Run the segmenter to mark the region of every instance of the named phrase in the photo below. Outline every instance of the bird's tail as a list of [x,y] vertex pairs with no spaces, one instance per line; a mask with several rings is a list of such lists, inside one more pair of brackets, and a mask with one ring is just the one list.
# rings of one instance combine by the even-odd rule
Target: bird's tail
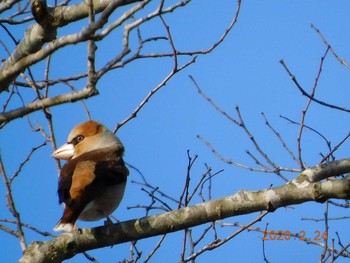
[[66,223],[62,222],[62,218],[56,225],[53,229],[55,231],[61,231],[68,232],[72,232],[74,228],[74,224],[70,223]]

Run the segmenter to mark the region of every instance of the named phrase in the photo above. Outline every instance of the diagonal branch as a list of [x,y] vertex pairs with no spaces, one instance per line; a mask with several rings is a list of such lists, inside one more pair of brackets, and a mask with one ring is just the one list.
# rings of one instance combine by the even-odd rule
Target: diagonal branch
[[[18,76],[22,72],[30,66],[45,58],[56,50],[68,44],[74,44],[87,39],[108,20],[108,16],[118,7],[132,3],[142,1],[140,0],[120,0],[116,1],[108,0],[96,0],[92,2],[96,13],[104,11],[105,14],[95,23],[86,28],[79,34],[72,35],[69,37],[64,37],[56,41],[56,29],[78,20],[88,17],[89,13],[89,6],[84,2],[74,6],[60,6],[53,8],[46,7],[46,0],[34,0],[32,3],[32,10],[34,16],[40,24],[31,25],[26,32],[23,40],[19,43],[11,56],[3,64],[0,70],[0,93],[8,89],[8,87]],[[43,44],[50,42],[51,43],[42,50]]]
[[345,107],[341,107],[336,105],[325,102],[314,97],[304,90],[302,86],[300,85],[295,76],[296,75],[293,75],[283,60],[280,60],[279,62],[283,67],[286,71],[289,76],[302,94],[311,100],[323,106],[324,106],[342,111],[349,112],[350,112],[350,109]]
[[[2,159],[0,154],[0,173],[4,180],[4,181],[6,188],[7,193],[6,194],[6,200],[9,211],[10,211],[15,219],[17,227],[17,231],[14,231],[13,234],[19,238],[21,247],[24,252],[27,248],[27,246],[24,233],[23,230],[20,213],[18,211],[16,207],[12,192],[11,184],[11,180],[7,177],[3,164]],[[4,227],[1,228],[5,230],[6,231],[9,229],[4,229]]]
[[[350,199],[350,179],[332,180],[312,183],[305,174],[305,170],[298,178],[282,186],[256,191],[252,191],[242,190],[233,195],[161,214],[148,217],[90,229],[82,229],[80,233],[66,233],[46,242],[33,242],[19,261],[19,263],[25,263],[34,262],[38,263],[43,262],[61,262],[62,260],[70,258],[77,254],[85,251],[126,242],[133,240],[137,240],[172,232],[230,217],[262,211],[267,211],[272,212],[279,208],[295,204],[299,204],[310,201],[323,202],[328,199],[332,198],[341,199]],[[307,174],[314,174],[313,178],[321,178],[339,175],[350,170],[350,159],[341,160],[342,163],[336,162],[320,165],[313,168],[309,168]],[[343,169],[334,169],[338,164]],[[304,181],[300,181],[303,177]]]
[[7,123],[12,120],[26,115],[32,112],[52,106],[62,104],[68,102],[73,102],[87,98],[98,94],[97,90],[93,87],[86,86],[81,90],[61,95],[55,96],[56,97],[45,98],[41,100],[35,101],[26,105],[23,107],[0,114],[0,129]]
[[311,28],[314,29],[319,36],[327,47],[328,50],[329,48],[331,52],[336,59],[349,70],[350,70],[350,67],[345,60],[345,59],[339,57],[323,35],[322,34],[318,28],[317,28],[312,24],[311,23]]

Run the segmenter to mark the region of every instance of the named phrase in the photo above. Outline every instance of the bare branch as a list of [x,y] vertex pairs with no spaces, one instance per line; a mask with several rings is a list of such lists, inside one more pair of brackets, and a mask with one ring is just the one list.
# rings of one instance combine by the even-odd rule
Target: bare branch
[[257,222],[262,220],[262,218],[266,216],[269,212],[266,212],[262,213],[255,219],[232,234],[221,240],[216,240],[210,244],[204,247],[199,251],[195,253],[194,253],[185,259],[184,262],[188,262],[193,260],[197,258],[198,256],[202,254],[206,251],[215,249],[215,248],[219,247],[238,235],[239,234],[250,227]]
[[[30,26],[27,30],[24,38],[17,46],[10,58],[4,62],[0,70],[0,93],[8,88],[12,81],[29,66],[40,61],[57,50],[69,44],[74,44],[88,40],[91,35],[98,29],[102,27],[107,21],[109,15],[118,7],[139,1],[141,0],[127,0],[109,1],[94,0],[94,7],[98,13],[103,11],[103,13],[97,22],[84,29],[78,34],[69,35],[56,40],[56,28],[77,20],[88,17],[89,9],[85,3],[81,3],[74,6],[60,6],[53,8],[46,7],[46,1],[33,0],[34,7],[33,8],[34,13],[42,24],[37,24]],[[45,48],[42,48],[44,44],[50,42]]]
[[289,76],[303,95],[315,102],[323,106],[324,106],[342,111],[349,112],[350,112],[350,109],[346,108],[347,107],[342,107],[332,104],[327,103],[318,99],[317,99],[306,92],[299,83],[296,78],[291,72],[283,60],[280,60],[280,63],[286,71]]
[[[312,201],[322,202],[330,198],[342,199],[346,199],[350,198],[350,180],[346,178],[345,179],[311,183],[309,179],[313,172],[315,178],[319,178],[326,173],[328,177],[339,175],[344,171],[330,168],[340,164],[335,162],[324,165],[323,171],[317,166],[311,169],[305,174],[304,173],[296,179],[282,186],[258,191],[248,191],[242,190],[234,195],[183,208],[173,211],[157,215],[91,229],[82,229],[81,234],[75,233],[76,234],[67,233],[47,242],[37,242],[32,244],[28,249],[23,257],[19,262],[45,262],[49,256],[52,262],[59,262],[65,259],[70,258],[76,254],[88,250],[153,236],[172,232],[221,219],[229,217],[261,211],[273,211],[284,206]],[[348,163],[346,171],[350,171],[350,159],[342,161]],[[63,249],[66,253],[60,253]]]
[[[235,161],[233,160],[224,158],[213,146],[202,137],[199,135],[197,135],[197,139],[198,138],[206,144],[206,145],[219,159],[228,164],[231,164],[248,170],[253,171],[268,173],[275,173],[275,171],[277,170],[273,169],[255,168]],[[299,172],[302,170],[293,168],[278,167],[278,170],[281,171],[295,172]]]
[[156,92],[166,85],[171,78],[178,72],[184,69],[195,62],[196,61],[196,57],[194,57],[194,58],[179,68],[175,69],[175,68],[153,89],[150,92],[130,115],[120,123],[118,123],[114,130],[114,134],[121,127],[125,124],[132,119],[136,117],[139,112],[147,103]]
[[309,100],[308,100],[304,110],[302,111],[300,124],[299,129],[299,133],[297,138],[298,150],[299,162],[301,166],[301,169],[305,169],[305,165],[303,161],[302,154],[302,145],[301,147],[302,142],[302,138],[304,127],[304,126],[306,115],[311,104],[312,100],[314,97],[318,83],[322,70],[324,60],[326,57],[329,50],[329,48],[327,48],[324,55],[323,56],[320,63],[318,72],[316,77],[315,80],[313,88],[311,92]]
[[350,131],[338,144],[333,147],[333,149],[331,149],[329,153],[324,156],[320,163],[322,163],[329,159],[329,157],[333,155],[334,152],[338,150],[340,146],[344,144],[349,138],[350,136]]
[[296,163],[300,164],[298,159],[297,158],[287,145],[286,143],[280,134],[272,127],[267,118],[265,114],[263,112],[262,115],[265,121],[265,124],[269,127],[279,140],[281,143],[283,147],[288,153]]
[[312,24],[311,23],[311,28],[314,29],[319,36],[327,47],[328,50],[329,48],[335,58],[344,66],[349,70],[350,70],[350,66],[346,63],[345,59],[343,59],[339,57],[331,46],[322,34],[318,28],[317,28]]
[[[53,235],[50,233],[45,231],[41,231],[41,230],[31,225],[23,223],[21,223],[21,226],[25,228],[27,228],[33,231],[34,232],[39,234],[43,236],[55,237],[55,235]],[[5,231],[10,233],[18,237],[17,232],[12,230],[8,231],[10,230],[4,226],[1,226],[0,224],[0,228]],[[2,219],[1,218],[0,222],[9,223],[17,225],[17,221],[16,220]],[[5,228],[7,229],[4,229]]]
[[199,135],[196,136],[205,143],[218,158],[227,163],[235,165],[242,168],[248,169],[252,171],[257,171],[270,173],[274,173],[280,177],[284,182],[289,180],[279,172],[283,170],[290,171],[295,171],[295,169],[282,168],[275,164],[261,148],[251,132],[249,130],[244,121],[239,109],[237,105],[235,107],[238,119],[233,118],[232,116],[215,104],[216,103],[204,93],[199,86],[192,76],[189,76],[196,88],[199,94],[215,108],[218,112],[222,114],[232,122],[239,127],[243,129],[259,154],[264,158],[268,165],[270,165],[274,169],[269,168],[264,164],[249,151],[246,151],[247,153],[255,162],[255,163],[264,168],[253,168],[249,166],[242,164],[233,160],[227,160],[220,155],[204,138]]
[[70,93],[65,94],[43,99],[41,100],[30,103],[23,107],[0,114],[0,129],[7,123],[12,120],[26,115],[32,112],[53,106],[69,102],[73,102],[88,98],[94,96],[98,94],[98,92],[95,88],[90,86],[86,86],[81,90]]
[[165,235],[162,235],[160,239],[154,248],[149,254],[144,261],[144,263],[147,263],[155,253],[158,250],[165,239],[165,238],[167,235],[168,234],[163,234]]
[[15,172],[13,176],[11,177],[10,182],[11,184],[12,182],[19,174],[26,163],[29,162],[29,161],[31,157],[34,153],[36,151],[47,144],[47,143],[46,139],[43,143],[33,148],[32,149],[28,155],[27,156],[25,160],[21,163],[19,167]]
[[2,159],[0,154],[0,174],[2,175],[6,188],[7,194],[6,192],[6,197],[7,205],[9,210],[12,214],[16,221],[17,229],[16,234],[19,238],[22,251],[24,251],[27,249],[27,245],[25,240],[25,236],[23,230],[19,212],[18,211],[15,205],[15,202],[12,194],[11,183],[6,174],[5,169],[3,165]]

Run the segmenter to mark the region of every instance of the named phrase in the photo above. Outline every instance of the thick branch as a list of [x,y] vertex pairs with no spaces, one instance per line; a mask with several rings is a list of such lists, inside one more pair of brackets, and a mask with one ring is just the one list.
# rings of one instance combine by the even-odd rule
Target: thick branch
[[8,122],[12,120],[26,115],[39,109],[42,109],[61,104],[68,102],[73,102],[91,97],[98,94],[98,91],[93,87],[87,86],[81,90],[53,97],[47,98],[30,103],[23,107],[0,114],[0,129]]
[[350,170],[350,159],[341,159],[343,160],[339,160],[332,162],[321,164],[304,170],[298,177],[293,180],[296,183],[300,182],[303,183],[306,181],[311,182],[317,182],[330,177],[342,175],[348,173]]
[[[34,242],[28,249],[20,260],[21,263],[36,262],[60,262],[82,252],[103,247],[154,236],[177,231],[202,224],[229,217],[261,211],[273,211],[281,207],[311,201],[322,202],[330,198],[345,199],[350,198],[350,178],[344,179],[312,183],[307,180],[303,183],[292,181],[280,187],[266,189],[258,191],[250,191],[242,190],[234,195],[169,212],[144,218],[133,220],[111,225],[89,229],[82,229],[81,233],[65,233],[52,240],[44,242]],[[317,165],[315,173],[323,173]],[[332,172],[333,170],[326,167],[325,172]],[[341,174],[330,174],[327,176],[335,176]],[[343,172],[341,169],[336,172]]]
[[[0,93],[8,89],[8,87],[17,77],[21,73],[29,66],[43,59],[52,53],[52,52],[40,52],[44,44],[54,40],[56,37],[56,28],[78,20],[84,18],[88,17],[89,12],[88,6],[85,2],[74,6],[60,6],[53,8],[45,7],[46,4],[44,0],[32,0],[32,9],[33,15],[39,24],[36,24],[29,27],[26,32],[24,38],[17,46],[15,50],[10,57],[3,64],[0,70]],[[117,1],[105,0],[94,0],[93,4],[96,13],[103,12],[111,3],[115,6],[123,6],[132,3],[142,1],[140,0],[121,0]],[[52,44],[50,48],[54,47],[53,51],[61,47],[60,45]],[[46,51],[50,51],[50,49],[46,49]],[[64,43],[65,45],[69,43]]]

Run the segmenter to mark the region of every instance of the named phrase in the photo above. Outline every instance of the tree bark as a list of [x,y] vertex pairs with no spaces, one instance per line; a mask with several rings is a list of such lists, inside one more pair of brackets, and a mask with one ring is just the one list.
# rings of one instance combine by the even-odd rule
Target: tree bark
[[[30,26],[26,31],[24,38],[18,45],[10,57],[5,61],[0,69],[0,92],[7,91],[10,84],[17,78],[19,74],[23,72],[30,66],[45,58],[59,48],[70,43],[69,41],[60,46],[58,42],[56,41],[57,29],[75,21],[88,17],[89,13],[88,6],[85,2],[72,6],[66,6],[48,7],[45,0],[31,0],[32,9],[32,13],[37,23]],[[96,13],[99,13],[103,11],[111,4],[118,6],[123,6],[132,3],[139,2],[142,0],[120,0],[115,2],[111,0],[94,0],[93,5]],[[51,43],[51,45],[45,49],[44,53],[42,49],[45,43]]]
[[[350,159],[342,160],[320,165],[307,169],[296,178],[282,186],[256,191],[251,191],[243,190],[231,196],[209,201],[192,206],[183,208],[169,212],[148,217],[89,229],[83,229],[76,233],[65,233],[49,241],[43,242],[35,242],[31,244],[19,262],[23,263],[36,262],[60,262],[82,252],[103,247],[164,234],[211,222],[229,217],[263,211],[268,211],[272,212],[279,208],[291,205],[299,204],[310,201],[323,202],[331,198],[342,199],[350,199],[350,178],[346,177],[343,179],[334,179],[321,182],[311,182],[310,178],[322,178],[341,175],[345,172],[350,170]],[[337,166],[342,168],[337,169]]]

